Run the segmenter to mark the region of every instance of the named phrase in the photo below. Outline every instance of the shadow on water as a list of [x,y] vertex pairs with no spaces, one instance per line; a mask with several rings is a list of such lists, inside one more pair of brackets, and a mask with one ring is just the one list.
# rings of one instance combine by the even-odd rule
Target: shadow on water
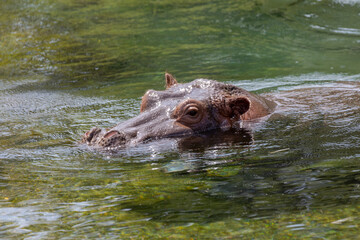
[[223,131],[219,130],[211,131],[201,134],[194,136],[186,137],[178,141],[178,147],[180,151],[187,151],[191,150],[196,151],[203,151],[207,149],[215,146],[218,148],[225,147],[223,148],[230,147],[233,145],[247,145],[251,144],[253,140],[251,131],[244,129],[240,129],[235,131],[231,130],[232,131]]

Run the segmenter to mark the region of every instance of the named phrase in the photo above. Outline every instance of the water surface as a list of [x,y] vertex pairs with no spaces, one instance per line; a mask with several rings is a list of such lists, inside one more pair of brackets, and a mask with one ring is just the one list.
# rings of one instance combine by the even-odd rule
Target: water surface
[[[359,69],[360,55],[360,2],[355,0],[287,1],[264,0],[254,1],[170,1],[119,1],[101,0],[83,1],[22,0],[0,2],[0,239],[82,239],[87,238],[120,239],[204,239],[208,238],[279,239],[354,239],[359,235],[360,187],[359,169],[360,119]],[[242,130],[235,133],[216,132],[183,139],[167,139],[150,142],[114,153],[97,152],[77,144],[84,132],[94,126],[108,127],[137,115],[142,94],[148,89],[163,90],[165,69],[175,75],[179,82],[187,82],[197,78],[209,78],[234,84],[277,101],[279,105],[276,113],[265,121],[250,124],[251,130]]]

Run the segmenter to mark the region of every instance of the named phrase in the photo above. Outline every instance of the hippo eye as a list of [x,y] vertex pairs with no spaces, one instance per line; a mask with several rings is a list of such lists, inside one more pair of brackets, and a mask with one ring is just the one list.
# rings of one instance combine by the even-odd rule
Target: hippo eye
[[198,109],[194,108],[192,108],[188,110],[186,114],[187,115],[194,117],[198,114]]
[[203,119],[205,112],[205,107],[203,103],[199,101],[193,99],[189,99],[179,105],[176,109],[173,116],[176,118],[176,121],[187,126],[193,126],[198,123]]

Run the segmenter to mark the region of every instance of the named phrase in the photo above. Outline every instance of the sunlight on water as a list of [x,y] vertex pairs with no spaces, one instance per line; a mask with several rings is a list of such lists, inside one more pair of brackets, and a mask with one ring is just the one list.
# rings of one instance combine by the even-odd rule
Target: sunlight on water
[[353,5],[360,4],[360,1],[358,0],[334,0],[335,3],[346,4]]
[[45,212],[42,210],[39,211],[38,209],[29,207],[15,207],[17,208],[9,207],[2,207],[0,210],[0,221],[4,224],[1,228],[4,230],[7,229],[10,233],[20,234],[31,233],[28,235],[34,237],[34,235],[40,237],[46,237],[46,231],[43,235],[40,231],[40,233],[33,234],[29,227],[36,225],[53,223],[58,222],[62,215],[55,213]]
[[336,81],[355,81],[360,80],[360,74],[355,75],[333,74],[312,73],[298,76],[294,76],[292,75],[278,78],[270,79],[262,79],[248,80],[244,80],[240,82],[229,82],[239,87],[241,87],[250,91],[260,92],[279,91],[294,90],[292,89],[300,88],[320,86],[327,83],[333,83]]

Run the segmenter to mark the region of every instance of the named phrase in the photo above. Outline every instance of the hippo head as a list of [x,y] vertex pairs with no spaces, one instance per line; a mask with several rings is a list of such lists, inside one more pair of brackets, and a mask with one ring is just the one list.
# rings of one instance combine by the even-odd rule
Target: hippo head
[[223,129],[229,129],[250,116],[245,114],[250,110],[252,105],[257,105],[259,100],[258,97],[242,89],[235,86],[205,79],[198,79],[188,83],[182,84],[178,84],[175,78],[166,72],[165,76],[166,82],[166,90],[162,91],[148,90],[142,98],[141,106],[139,115],[122,123],[121,123],[107,131],[99,128],[94,128],[84,134],[82,142],[92,146],[109,149],[132,145],[149,140],[170,137],[177,137],[193,135],[197,133],[220,128]]

